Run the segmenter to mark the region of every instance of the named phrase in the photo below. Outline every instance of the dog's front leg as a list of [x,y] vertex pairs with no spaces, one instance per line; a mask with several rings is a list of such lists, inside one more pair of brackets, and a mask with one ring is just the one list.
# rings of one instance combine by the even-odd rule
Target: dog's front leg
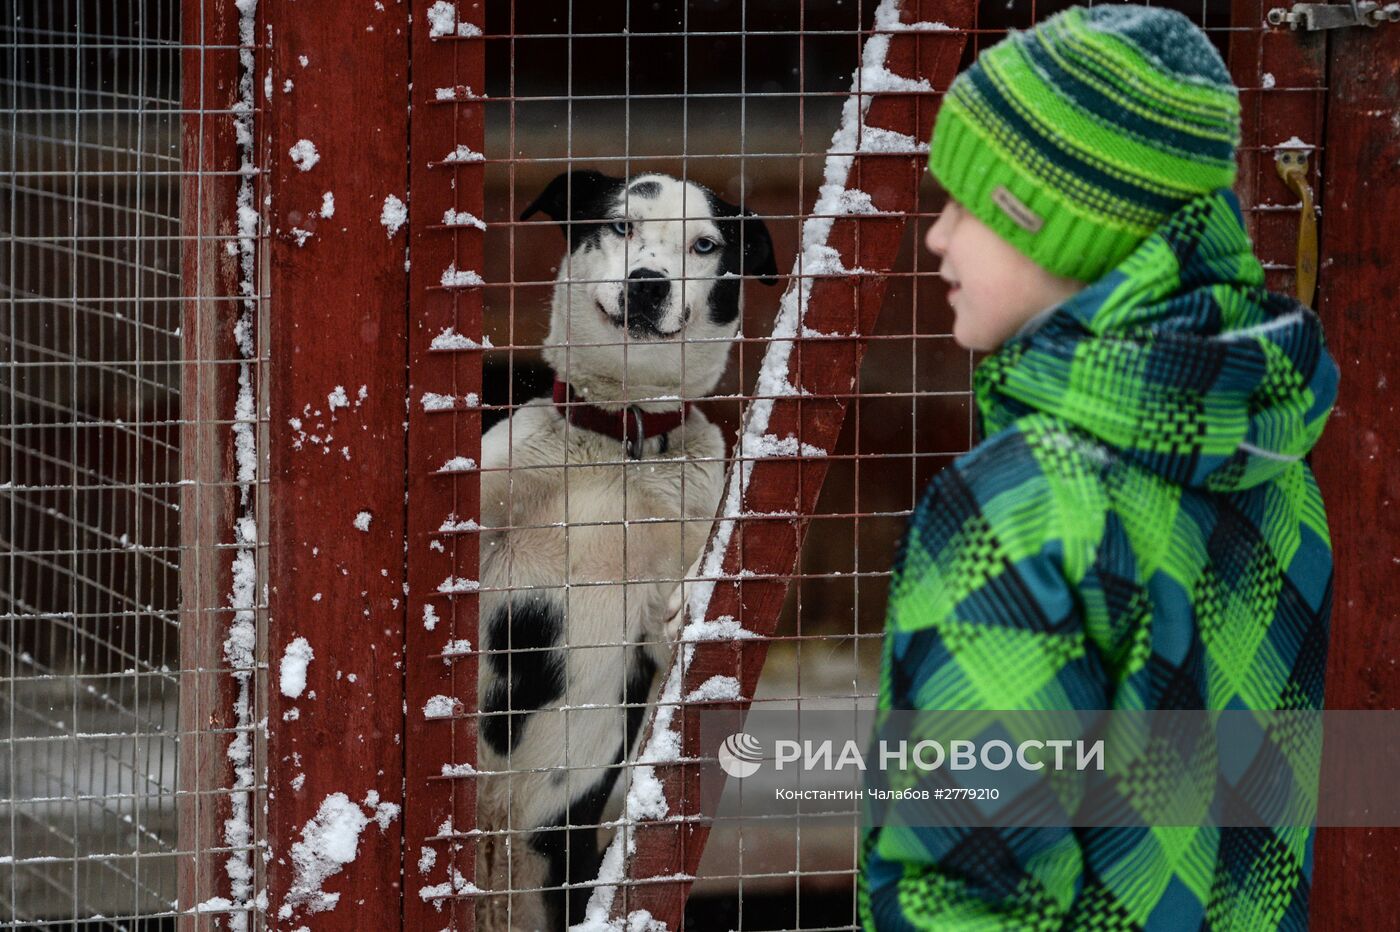
[[675,581],[660,608],[647,614],[643,619],[643,627],[651,654],[659,669],[664,671],[669,667],[672,651],[684,628],[686,608],[691,585],[700,576],[703,551],[695,560],[683,579]]

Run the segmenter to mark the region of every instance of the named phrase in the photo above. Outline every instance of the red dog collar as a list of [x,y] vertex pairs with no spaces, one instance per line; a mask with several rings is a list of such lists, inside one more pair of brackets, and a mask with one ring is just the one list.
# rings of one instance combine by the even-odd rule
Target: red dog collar
[[569,423],[577,427],[602,434],[623,443],[630,459],[639,459],[645,439],[659,436],[662,442],[661,453],[668,448],[667,434],[681,425],[690,411],[690,402],[683,403],[679,410],[662,412],[645,412],[635,405],[612,412],[576,399],[570,385],[557,379],[553,387],[553,400],[556,407]]

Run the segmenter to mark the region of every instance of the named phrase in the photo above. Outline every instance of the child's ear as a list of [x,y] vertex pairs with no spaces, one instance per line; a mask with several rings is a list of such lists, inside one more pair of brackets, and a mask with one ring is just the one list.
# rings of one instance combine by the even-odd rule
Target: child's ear
[[599,220],[604,215],[608,199],[615,196],[624,181],[593,170],[579,170],[560,174],[549,183],[541,194],[521,213],[520,220],[524,220],[541,211],[560,224],[561,231],[572,244],[583,230],[574,229],[571,224]]

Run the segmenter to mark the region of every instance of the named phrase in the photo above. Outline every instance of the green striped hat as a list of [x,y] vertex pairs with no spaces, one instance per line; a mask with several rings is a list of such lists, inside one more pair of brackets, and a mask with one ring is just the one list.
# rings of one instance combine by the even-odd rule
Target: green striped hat
[[1233,185],[1240,122],[1238,93],[1215,47],[1189,19],[1175,11],[1132,5],[1073,7],[1024,32],[1015,31],[985,52],[953,82],[938,114],[930,148],[929,170],[952,197],[1042,267],[1055,274],[1092,282],[1120,263],[1168,216],[1197,195]]

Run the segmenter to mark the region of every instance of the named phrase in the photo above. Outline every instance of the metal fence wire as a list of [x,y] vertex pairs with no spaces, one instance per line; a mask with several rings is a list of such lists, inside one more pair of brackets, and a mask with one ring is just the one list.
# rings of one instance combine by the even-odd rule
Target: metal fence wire
[[[762,378],[784,289],[811,287],[820,270],[799,258],[833,141],[878,4],[751,3],[642,5],[518,4],[487,12],[486,333],[491,342],[484,365],[489,423],[548,390],[555,372],[541,359],[559,267],[587,260],[567,253],[554,225],[516,219],[558,173],[584,168],[623,178],[655,172],[698,183],[761,217],[771,235],[779,285],[767,289],[748,275],[743,320],[722,377],[711,393],[680,392],[721,428],[727,465],[766,456],[750,436],[739,446],[745,409],[774,399],[774,381]],[[781,617],[759,640],[768,647],[763,676],[751,697],[754,709],[851,708],[874,701],[887,578],[899,532],[921,488],[944,461],[968,447],[970,358],[949,340],[949,323],[929,281],[935,266],[916,244],[917,224],[908,224],[876,331],[869,334],[858,383],[838,400],[848,407],[838,442],[820,450],[799,430],[790,452],[825,459],[828,469]],[[781,820],[717,823],[708,839],[688,913],[688,928],[850,928],[854,917],[853,868],[859,841],[851,809]],[[677,584],[701,549],[674,541],[664,573],[641,539],[629,535],[626,573]],[[708,537],[713,508],[693,475],[682,487],[685,539]],[[514,491],[513,516],[528,509],[530,465],[508,457],[494,466],[508,475],[490,486]],[[582,824],[611,826],[650,776],[625,766],[611,808]],[[529,923],[533,889],[561,883],[521,873],[489,889],[511,889],[510,910]],[[482,619],[529,594],[528,569],[505,579],[505,593],[483,595]],[[745,780],[744,795],[768,795],[784,776],[767,770]],[[706,364],[704,341],[683,344],[682,366],[699,372]],[[590,546],[587,527],[570,527],[562,537],[570,553]],[[517,847],[530,844],[530,824],[496,824]],[[757,613],[736,613],[741,633],[766,626]],[[774,508],[766,523],[788,527],[792,503]],[[585,472],[562,480],[572,495],[587,495]],[[601,652],[579,644],[569,664],[582,666]],[[631,476],[623,493],[642,500],[646,486]],[[752,608],[765,582],[754,578],[744,602]],[[625,333],[591,340],[632,348]],[[572,271],[573,289],[592,288],[588,275]],[[581,742],[586,724],[581,717],[565,738]],[[489,885],[478,848],[477,885]],[[694,203],[686,214],[693,224],[706,208]],[[714,580],[715,564],[696,573]],[[623,883],[618,903],[633,892]]]
[[180,391],[178,22],[166,6],[142,3],[85,4],[11,1],[2,16],[7,57],[3,78],[5,267],[4,364],[0,393],[0,529],[6,548],[1,595],[5,629],[0,654],[5,745],[1,769],[0,920],[10,926],[45,918],[146,915],[168,912],[175,897],[179,554],[178,509]]
[[[200,357],[187,325],[208,308],[186,314],[182,300],[183,224],[199,163],[182,164],[181,131],[203,121],[231,128],[237,116],[228,106],[190,114],[182,102],[182,9],[170,0],[5,0],[0,17],[5,62],[0,77],[0,222],[3,226],[0,391],[0,620],[0,927],[27,928],[101,919],[92,928],[157,928],[177,913],[180,864],[191,852],[179,826],[178,807],[201,802],[180,794],[181,702],[188,717],[196,696],[182,696],[181,591],[203,559],[230,566],[248,547],[236,537],[209,544],[215,554],[199,554],[181,539],[202,516],[182,505],[194,480],[181,461],[196,456],[188,417],[224,434],[252,414],[229,406],[216,422],[184,388],[219,366],[255,366],[242,352],[223,359]],[[245,574],[245,603],[259,598],[254,576]],[[211,677],[236,673],[226,661],[208,669]],[[243,476],[242,498],[252,498],[256,479]],[[238,252],[238,240],[225,236],[216,249]],[[233,839],[246,863],[252,838]],[[204,607],[228,619],[227,601]],[[236,46],[203,50],[210,55],[239,53]],[[229,293],[250,314],[255,302]],[[245,735],[251,731],[251,706],[242,716]],[[238,785],[226,779],[224,806]]]
[[[756,709],[871,709],[891,568],[906,520],[932,476],[974,442],[973,359],[953,338],[937,264],[920,244],[943,204],[916,169],[897,194],[908,214],[860,222],[839,256],[814,217],[878,13],[876,0],[371,5],[461,56],[445,70],[485,74],[479,88],[415,63],[415,85],[401,93],[417,126],[440,120],[443,148],[410,151],[370,231],[338,226],[352,209],[326,189],[300,225],[280,224],[268,190],[287,156],[313,181],[327,141],[270,142],[279,112],[333,63],[313,49],[272,57],[254,0],[0,0],[0,928],[354,928],[324,896],[354,875],[352,860],[307,868],[292,846],[314,843],[349,806],[356,833],[384,831],[402,862],[404,927],[532,922],[542,904],[581,887],[604,914],[625,915],[645,887],[617,865],[565,874],[509,853],[540,847],[541,826],[595,836],[601,851],[637,813],[650,811],[652,767],[604,761],[618,775],[597,807],[536,819],[538,787],[595,779],[597,747],[620,721],[650,723],[669,661],[639,691],[625,659],[658,639],[646,629],[589,630],[564,618],[593,606],[630,617],[733,599],[733,615],[707,621],[734,649],[732,669],[691,700],[751,702]],[[770,238],[773,269],[743,270],[744,314],[733,331],[678,339],[677,376],[662,398],[633,393],[656,411],[693,403],[718,430],[719,447],[682,466],[690,421],[663,448],[600,445],[556,460],[529,445],[529,433],[585,398],[554,394],[561,375],[582,391],[604,352],[642,366],[654,336],[550,311],[579,292],[633,281],[596,268],[531,206],[566,171],[591,170],[624,179],[657,172],[751,212]],[[268,588],[307,586],[318,551],[307,543],[301,580],[275,579],[267,540],[276,462],[352,463],[350,420],[387,372],[410,385],[404,487],[376,503],[354,501],[350,522],[325,534],[356,540],[413,522],[427,450],[430,534],[404,534],[403,566],[349,567],[341,575],[415,578],[414,561],[449,560],[426,591],[374,604],[399,632],[394,662],[339,670],[331,641],[317,641],[319,590],[281,632],[270,632]],[[708,843],[680,854],[669,870],[641,843],[650,877],[686,886],[685,928],[854,929],[859,830],[855,807],[709,826]],[[402,291],[432,281],[383,313],[415,316],[391,353],[366,352],[320,374],[324,405],[269,413],[273,360],[269,252],[284,272],[329,243],[356,257],[405,249]],[[366,795],[326,781],[313,746],[294,743],[327,706],[378,693],[405,699],[390,773],[406,776]],[[966,3],[971,29],[927,21],[905,30],[957,41],[946,77],[1011,27],[1029,27],[1067,2]],[[838,332],[787,331],[782,373],[767,362],[798,303],[843,276],[851,322]],[[403,372],[419,336],[430,358],[473,353],[480,393],[428,381],[439,369]],[[864,154],[908,159],[947,84],[910,82],[910,137]],[[1222,0],[1176,3],[1229,52],[1232,6]],[[432,267],[418,244],[471,238],[481,267]],[[883,236],[889,240],[876,292],[861,292],[868,270],[840,265]],[[795,462],[778,489],[732,485],[762,461]],[[425,185],[403,191],[424,164],[451,182],[440,205]],[[645,473],[675,469],[676,501],[657,502]],[[572,693],[569,677],[612,676],[604,699]],[[358,616],[321,621],[325,637],[358,637]],[[672,288],[720,287],[677,261]],[[713,214],[714,204],[679,201],[666,223]],[[881,213],[869,196],[841,200],[842,218]],[[747,437],[757,407],[791,405]],[[745,794],[771,794],[773,770],[747,780]],[[483,152],[460,143],[462,127],[483,128]],[[819,371],[817,360],[852,359],[850,372]],[[772,527],[795,543],[781,567]],[[836,424],[819,448],[803,430]],[[542,604],[558,628],[541,642]]]

